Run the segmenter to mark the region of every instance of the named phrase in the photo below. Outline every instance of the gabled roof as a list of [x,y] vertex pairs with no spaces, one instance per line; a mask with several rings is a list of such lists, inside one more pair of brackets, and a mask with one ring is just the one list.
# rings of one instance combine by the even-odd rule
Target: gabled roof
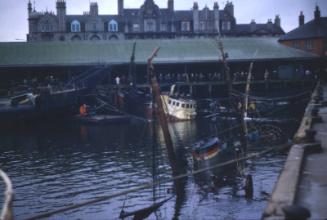
[[327,17],[320,17],[320,20],[312,20],[309,22],[291,31],[279,39],[280,41],[293,40],[301,39],[316,38],[327,38]]
[[214,20],[214,11],[211,10],[211,11],[207,8],[204,9],[200,11],[199,12],[199,20]]
[[[70,42],[36,42],[38,43],[25,42],[0,43],[0,67],[37,66],[72,66],[102,64],[107,64],[111,65],[118,64],[128,64],[130,61],[130,57],[134,41],[130,40],[95,42],[90,41]],[[217,62],[222,59],[215,39],[173,39],[171,40],[137,40],[135,58],[135,62],[139,64],[146,64],[147,60],[154,48],[160,46],[161,48],[158,55],[155,59],[155,63],[172,63]],[[261,37],[252,37],[248,38],[222,38],[223,45],[225,50],[228,54],[230,62],[241,61],[264,60],[307,59],[317,58],[318,56],[308,52],[288,47],[282,44],[278,43],[277,38]]]
[[[80,22],[85,23],[92,19],[92,17],[87,15],[67,15],[66,18],[66,22],[70,23],[75,20],[79,21]],[[119,16],[117,15],[100,15],[95,17],[97,19],[101,18],[100,19],[104,22],[107,22],[113,19],[118,20],[119,20]]]
[[123,19],[126,21],[135,21],[139,19],[139,14],[140,10],[138,9],[124,9],[123,13],[124,13]]

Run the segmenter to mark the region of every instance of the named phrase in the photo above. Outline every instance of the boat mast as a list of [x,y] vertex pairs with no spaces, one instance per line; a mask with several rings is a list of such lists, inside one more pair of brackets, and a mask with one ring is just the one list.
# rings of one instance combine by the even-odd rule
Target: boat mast
[[132,83],[133,86],[135,86],[136,81],[135,76],[136,78],[135,71],[135,54],[136,46],[136,42],[134,42],[133,45],[132,53],[131,55],[129,69],[129,75],[128,73],[129,82]]
[[251,80],[252,76],[253,62],[250,63],[249,72],[247,77],[247,81],[246,85],[244,101],[243,116],[243,126],[244,132],[247,137],[248,134],[248,129],[247,124],[245,119],[248,117],[248,105],[250,89]]
[[[224,76],[227,83],[228,103],[228,116],[230,116],[231,110],[231,106],[232,106],[231,102],[232,84],[230,76],[230,69],[228,65],[227,60],[228,54],[224,52],[224,49],[223,44],[220,37],[218,39],[218,47],[220,51],[222,57],[223,69],[223,76]],[[228,133],[228,145],[230,146],[229,144],[231,140],[232,134],[230,123],[227,123]]]
[[176,155],[173,147],[173,143],[171,137],[168,126],[166,115],[164,111],[161,96],[160,88],[157,81],[156,76],[154,71],[153,60],[157,54],[160,48],[158,47],[154,49],[154,50],[150,57],[148,58],[147,65],[148,74],[153,96],[155,112],[158,119],[163,132],[166,148],[168,155],[169,160],[172,167],[173,174],[175,175],[179,173],[177,168],[176,159]]
[[223,75],[225,78],[227,83],[228,89],[228,96],[229,106],[231,106],[231,98],[232,88],[232,84],[230,76],[230,69],[227,63],[227,60],[228,54],[224,52],[224,49],[223,44],[219,36],[218,41],[218,46],[221,53],[223,66]]
[[[232,115],[229,113],[231,113],[232,101],[231,102],[232,94],[232,83],[230,75],[230,69],[227,62],[228,54],[224,52],[224,49],[223,44],[220,37],[218,39],[218,46],[222,57],[223,67],[223,74],[226,78],[226,80],[228,88],[228,115]],[[239,121],[243,126],[241,126],[241,142],[244,150],[248,149],[247,148],[247,143],[245,134],[246,134],[244,129],[245,121],[244,117],[240,114],[243,112],[240,112],[237,117]],[[232,132],[231,127],[229,122],[228,125],[228,145],[230,144],[232,135]],[[252,71],[252,66],[251,69]]]

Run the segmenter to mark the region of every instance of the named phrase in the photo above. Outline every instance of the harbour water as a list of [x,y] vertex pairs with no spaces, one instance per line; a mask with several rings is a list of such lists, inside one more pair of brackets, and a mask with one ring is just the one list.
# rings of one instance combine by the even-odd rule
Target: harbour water
[[[54,122],[35,125],[8,131],[3,129],[0,134],[0,167],[7,172],[13,182],[15,193],[15,198],[13,203],[15,219],[23,219],[84,201],[128,190],[161,178],[169,178],[172,174],[159,126],[155,129],[158,137],[156,144],[153,144],[153,130],[151,124],[139,122],[101,126],[91,125],[79,125],[72,122]],[[253,199],[246,199],[242,188],[244,180],[239,174],[229,172],[228,168],[220,168],[221,181],[217,184],[206,172],[196,176],[192,175],[178,181],[170,181],[142,190],[134,192],[102,202],[86,206],[49,217],[48,219],[117,219],[123,207],[125,211],[132,211],[151,206],[154,202],[158,202],[173,196],[170,200],[161,206],[156,212],[151,214],[147,219],[259,219],[286,158],[285,154],[273,152],[262,157],[246,161],[247,172],[253,176],[254,184],[254,194]],[[190,172],[194,168],[191,153],[191,146],[195,141],[213,134],[217,131],[213,123],[203,120],[199,121],[171,123],[170,127],[178,156],[184,170]],[[296,126],[296,123],[283,128],[290,137]],[[265,150],[264,146],[258,146],[254,151]],[[4,185],[0,185],[1,193]]]

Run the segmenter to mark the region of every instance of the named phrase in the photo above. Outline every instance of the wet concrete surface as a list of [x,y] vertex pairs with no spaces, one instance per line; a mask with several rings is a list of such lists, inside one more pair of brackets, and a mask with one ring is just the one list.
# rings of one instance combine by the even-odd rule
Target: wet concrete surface
[[[305,162],[303,166],[302,173],[302,177],[299,184],[298,193],[296,201],[296,204],[300,205],[309,209],[311,213],[311,219],[327,219],[327,107],[321,107],[319,113],[322,118],[323,123],[314,124],[313,129],[317,131],[316,140],[321,142],[322,148],[322,152],[310,154],[305,158]],[[324,93],[325,101],[327,98],[327,87],[325,84],[324,89]]]

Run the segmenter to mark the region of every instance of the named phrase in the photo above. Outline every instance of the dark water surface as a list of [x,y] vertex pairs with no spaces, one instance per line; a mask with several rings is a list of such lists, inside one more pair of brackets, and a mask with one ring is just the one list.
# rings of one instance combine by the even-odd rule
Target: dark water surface
[[[16,219],[22,219],[101,196],[109,195],[135,187],[152,181],[156,178],[171,177],[172,173],[167,157],[160,129],[156,129],[158,136],[158,143],[154,152],[152,138],[153,130],[151,125],[137,122],[128,124],[101,126],[85,126],[69,122],[63,123],[37,125],[12,131],[2,130],[0,134],[0,167],[7,172],[13,182],[15,191],[14,212]],[[150,206],[155,201],[159,201],[174,196],[156,212],[150,215],[147,219],[259,219],[278,176],[286,156],[278,153],[271,153],[263,157],[247,161],[247,171],[253,175],[254,181],[254,199],[244,199],[244,192],[240,189],[244,179],[237,175],[227,175],[228,168],[219,169],[219,175],[227,177],[217,185],[210,177],[211,173],[204,173],[196,176],[192,175],[177,182],[169,181],[151,188],[135,192],[109,200],[53,216],[48,219],[117,219],[124,204],[127,212]],[[210,135],[215,130],[213,125],[206,121],[170,123],[177,152],[184,161],[185,171],[193,171],[193,162],[190,149],[191,144],[203,137]],[[255,151],[262,151],[265,147],[260,147]],[[175,183],[177,191],[172,190]],[[0,185],[1,194],[4,186]]]

